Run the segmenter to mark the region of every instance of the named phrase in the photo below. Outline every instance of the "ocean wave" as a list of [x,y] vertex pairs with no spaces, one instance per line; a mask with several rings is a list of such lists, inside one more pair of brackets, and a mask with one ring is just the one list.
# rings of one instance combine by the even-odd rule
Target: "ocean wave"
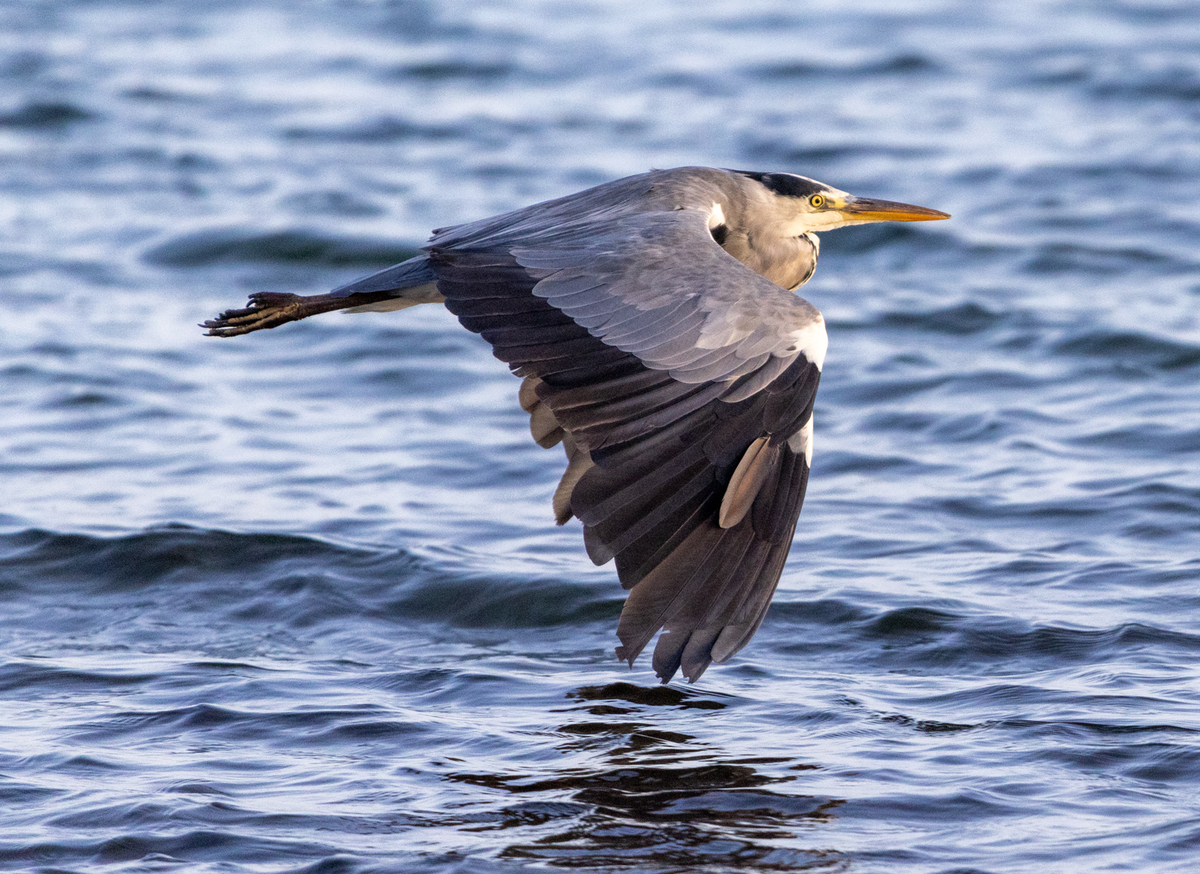
[[35,130],[40,129],[55,129],[76,123],[95,119],[95,114],[71,102],[61,101],[44,102],[34,101],[8,112],[0,112],[0,128],[4,127]]
[[221,611],[230,619],[246,623],[282,622],[294,628],[307,628],[355,617],[391,623],[422,621],[467,628],[509,629],[584,625],[615,620],[623,598],[617,585],[548,578],[523,578],[440,567],[405,550],[354,548],[305,537],[267,533],[243,534],[178,526],[163,527],[116,537],[28,530],[0,535],[0,566],[5,572],[0,588],[15,597],[18,592],[36,599],[71,592],[76,597],[111,599],[153,590],[165,600],[153,605],[156,612],[167,610],[169,603],[196,612]]
[[383,265],[397,263],[417,254],[416,248],[406,248],[388,240],[338,236],[305,229],[266,231],[254,227],[236,226],[200,230],[178,235],[152,245],[142,253],[143,261],[152,265],[175,268],[194,268],[223,263],[251,263],[255,262],[341,266]]

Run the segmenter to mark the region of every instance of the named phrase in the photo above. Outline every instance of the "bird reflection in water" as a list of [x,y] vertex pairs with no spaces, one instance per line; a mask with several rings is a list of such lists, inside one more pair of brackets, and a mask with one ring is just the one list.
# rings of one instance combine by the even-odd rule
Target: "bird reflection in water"
[[502,849],[500,858],[536,861],[558,867],[696,870],[718,865],[723,869],[841,871],[849,862],[842,852],[804,847],[814,827],[829,821],[841,800],[780,791],[797,777],[779,771],[805,771],[816,766],[776,757],[730,758],[708,748],[693,736],[654,727],[638,713],[657,707],[722,710],[727,706],[710,695],[695,695],[671,687],[643,688],[625,683],[582,687],[568,696],[578,703],[568,709],[586,717],[557,729],[566,740],[555,748],[560,754],[598,753],[602,760],[593,768],[568,767],[539,774],[450,773],[450,780],[512,794],[516,800],[502,808],[497,821],[477,826],[475,831],[522,829],[521,840]]

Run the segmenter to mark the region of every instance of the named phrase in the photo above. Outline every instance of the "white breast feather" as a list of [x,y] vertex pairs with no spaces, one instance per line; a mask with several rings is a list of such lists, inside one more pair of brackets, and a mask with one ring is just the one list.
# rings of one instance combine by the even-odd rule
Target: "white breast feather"
[[797,454],[803,453],[807,465],[811,468],[813,449],[813,437],[814,431],[813,418],[811,414],[806,424],[787,441],[790,449]]
[[828,338],[823,317],[818,314],[817,321],[791,333],[794,348],[821,371],[828,347]]
[[726,219],[720,203],[714,202],[709,217],[707,225],[710,230],[722,225],[726,224]]

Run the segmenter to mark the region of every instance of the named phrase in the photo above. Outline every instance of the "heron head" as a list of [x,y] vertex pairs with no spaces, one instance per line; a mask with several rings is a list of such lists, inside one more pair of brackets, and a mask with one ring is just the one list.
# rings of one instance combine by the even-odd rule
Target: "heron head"
[[739,171],[743,175],[756,181],[777,197],[785,215],[786,233],[792,235],[829,230],[850,225],[887,221],[927,221],[948,219],[951,215],[940,211],[898,202],[858,197],[807,177],[788,173],[763,173]]

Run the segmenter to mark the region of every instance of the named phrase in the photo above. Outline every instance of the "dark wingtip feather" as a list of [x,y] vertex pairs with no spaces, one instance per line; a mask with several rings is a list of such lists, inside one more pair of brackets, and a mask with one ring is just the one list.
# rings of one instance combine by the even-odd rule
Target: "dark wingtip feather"
[[687,638],[687,634],[681,634],[669,631],[664,631],[660,635],[656,644],[652,660],[652,666],[663,684],[668,683],[680,667],[683,653]]

